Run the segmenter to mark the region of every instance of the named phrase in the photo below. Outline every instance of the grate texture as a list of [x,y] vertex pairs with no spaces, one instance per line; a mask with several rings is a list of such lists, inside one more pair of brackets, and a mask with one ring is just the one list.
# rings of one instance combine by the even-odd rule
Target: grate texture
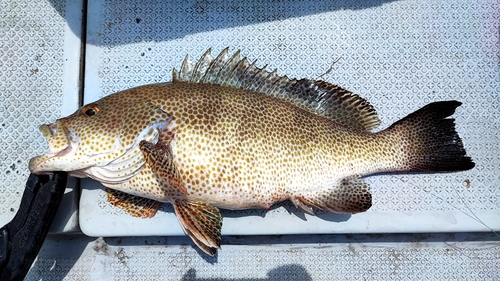
[[[87,67],[85,101],[90,102],[117,91],[144,84],[170,81],[172,68],[179,67],[186,53],[195,60],[210,46],[215,54],[228,45],[233,50],[241,49],[244,56],[259,60],[261,66],[268,64],[269,69],[277,68],[279,74],[300,78],[320,78],[340,85],[364,97],[374,105],[382,121],[381,129],[432,101],[457,99],[463,103],[454,116],[460,134],[467,150],[477,164],[475,169],[463,173],[412,175],[385,175],[368,177],[367,181],[371,184],[374,202],[368,213],[347,218],[327,215],[329,221],[342,221],[326,227],[316,226],[307,229],[315,233],[348,232],[384,232],[475,231],[488,229],[468,216],[472,211],[491,227],[499,229],[500,194],[499,183],[500,102],[496,96],[500,86],[498,33],[499,3],[494,1],[479,1],[475,3],[464,1],[385,1],[348,3],[327,1],[266,2],[238,3],[230,1],[214,2],[195,1],[182,3],[147,1],[122,3],[118,1],[91,1],[87,48]],[[82,209],[82,225],[88,235],[132,235],[147,229],[156,229],[153,234],[178,234],[176,226],[163,232],[154,226],[160,221],[175,225],[176,221],[169,213],[170,207],[166,206],[158,221],[152,220],[132,223],[128,216],[107,203],[102,190],[90,184],[90,189],[83,190],[82,202],[98,202],[98,208]],[[267,232],[233,224],[232,220],[246,222],[239,217],[265,215],[267,220],[287,218],[292,225],[296,221],[287,215],[295,210],[288,203],[285,208],[277,208],[269,213],[259,210],[227,213],[223,231],[229,234],[273,233],[274,228],[267,228]],[[125,223],[123,232],[117,228],[107,232],[104,226],[115,221],[115,215],[139,228],[131,228]],[[304,232],[304,225],[297,222],[297,229],[288,229],[290,233]],[[316,219],[296,212],[313,224]]]
[[[226,242],[236,244],[225,246],[215,258],[204,258],[189,245],[182,245],[188,240],[159,238],[123,238],[89,240],[88,238],[70,239],[52,238],[49,242],[51,247],[45,247],[26,280],[149,280],[153,279],[164,280],[204,281],[219,280],[264,280],[285,281],[334,280],[498,280],[500,273],[498,266],[500,255],[498,242],[488,241],[475,242],[469,241],[459,234],[426,236],[418,235],[397,236],[398,243],[389,242],[395,236],[321,236],[293,237],[228,238]],[[69,246],[72,250],[68,253]]]
[[[28,161],[32,157],[46,152],[46,143],[38,128],[41,124],[53,122],[57,118],[73,111],[78,107],[80,44],[79,36],[81,28],[81,2],[77,1],[66,2],[62,1],[0,1],[0,176],[0,225],[7,223],[17,211],[26,180],[29,174]],[[57,232],[76,228],[76,197],[74,191],[69,189],[63,201],[66,211],[58,213],[59,221],[52,230]],[[71,181],[71,188],[76,184]]]

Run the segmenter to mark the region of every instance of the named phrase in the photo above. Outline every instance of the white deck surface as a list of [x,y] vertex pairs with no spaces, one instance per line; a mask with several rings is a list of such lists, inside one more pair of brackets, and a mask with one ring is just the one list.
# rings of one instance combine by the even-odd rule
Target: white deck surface
[[166,205],[153,219],[143,220],[133,218],[106,203],[102,186],[91,180],[82,181],[81,192],[76,181],[71,182],[52,232],[61,233],[49,236],[26,280],[388,280],[500,280],[500,238],[490,231],[500,231],[500,10],[499,1],[356,1],[279,1],[109,1],[89,0],[87,10],[81,1],[20,1],[0,0],[0,171],[0,225],[7,223],[17,210],[27,176],[27,159],[45,152],[46,144],[36,127],[73,112],[78,106],[81,92],[86,103],[117,91],[144,84],[170,81],[172,67],[179,67],[185,55],[195,60],[210,46],[216,53],[229,45],[231,51],[241,49],[243,55],[290,77],[320,78],[342,86],[364,97],[374,105],[382,121],[381,129],[431,101],[455,99],[464,103],[453,116],[468,153],[474,160],[477,168],[462,173],[422,175],[383,175],[366,178],[372,188],[374,205],[368,212],[351,216],[320,213],[316,218],[303,214],[289,204],[280,204],[272,210],[225,211],[222,249],[215,258],[210,258],[194,248],[189,239],[184,236],[170,207]]

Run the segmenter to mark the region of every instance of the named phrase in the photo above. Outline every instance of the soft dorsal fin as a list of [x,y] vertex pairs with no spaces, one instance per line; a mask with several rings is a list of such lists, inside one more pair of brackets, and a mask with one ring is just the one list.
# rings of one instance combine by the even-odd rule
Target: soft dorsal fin
[[375,110],[366,100],[340,87],[327,82],[304,79],[299,80],[277,75],[276,70],[272,72],[267,71],[265,66],[261,68],[255,67],[255,62],[249,63],[246,57],[240,60],[240,51],[236,51],[231,57],[228,53],[227,47],[214,60],[210,49],[195,63],[190,61],[186,55],[180,70],[173,69],[173,82],[178,81],[214,84],[258,92],[270,96],[286,100],[302,108],[330,119],[342,125],[353,129],[366,131],[375,129],[380,123]]

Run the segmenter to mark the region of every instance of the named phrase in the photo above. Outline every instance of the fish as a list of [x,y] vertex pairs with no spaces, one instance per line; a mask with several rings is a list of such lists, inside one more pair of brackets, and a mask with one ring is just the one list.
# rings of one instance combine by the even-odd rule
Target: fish
[[456,131],[454,119],[449,118],[462,103],[454,100],[432,102],[384,129],[377,129],[380,124],[375,108],[365,99],[339,86],[322,80],[289,78],[257,66],[237,51],[231,54],[227,48],[214,57],[211,48],[195,63],[186,56],[179,70],[173,69],[172,81],[141,86],[117,92],[83,106],[70,115],[39,127],[50,147],[46,154],[34,157],[29,162],[29,170],[37,175],[66,170],[71,176],[92,178],[106,187],[107,199],[112,205],[122,209],[134,217],[151,218],[162,204],[170,202],[183,230],[202,251],[213,256],[221,246],[222,209],[270,208],[274,204],[288,199],[298,208],[312,215],[318,210],[352,214],[368,211],[372,204],[371,188],[364,180],[365,176],[380,173],[429,173],[466,171],[476,166],[467,154],[461,139]]

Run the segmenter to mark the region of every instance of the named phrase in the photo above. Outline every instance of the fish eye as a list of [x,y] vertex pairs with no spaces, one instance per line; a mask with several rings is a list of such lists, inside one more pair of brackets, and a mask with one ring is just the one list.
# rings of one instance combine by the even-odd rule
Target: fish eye
[[94,104],[90,104],[90,105],[85,106],[82,111],[84,114],[85,115],[89,117],[94,115],[98,113],[99,112],[99,108],[98,106]]

